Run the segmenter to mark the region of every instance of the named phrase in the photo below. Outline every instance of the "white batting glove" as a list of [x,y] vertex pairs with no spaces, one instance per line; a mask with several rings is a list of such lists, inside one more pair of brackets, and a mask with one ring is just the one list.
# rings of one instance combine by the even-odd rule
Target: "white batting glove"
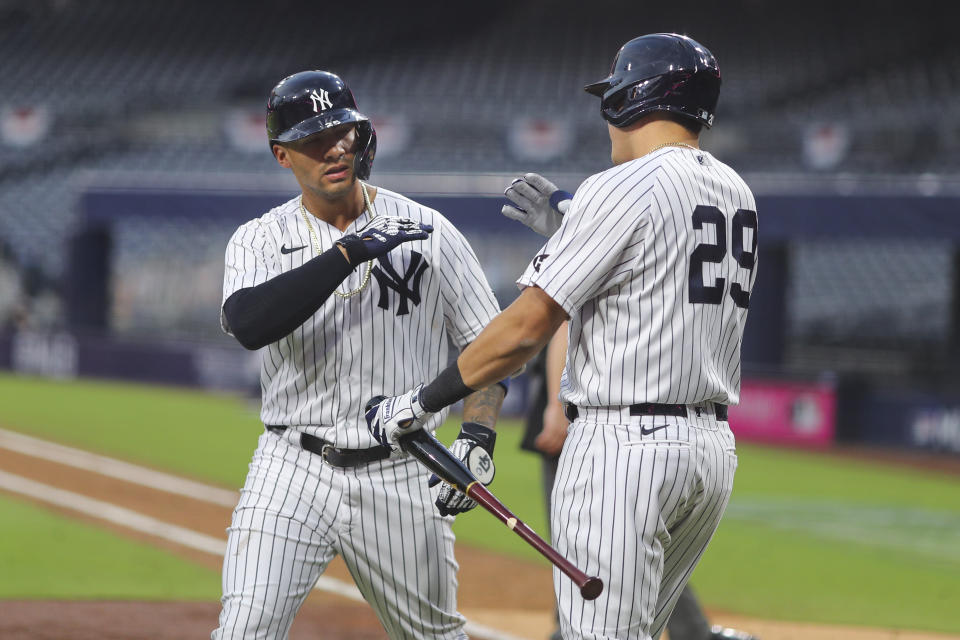
[[502,215],[522,223],[537,233],[546,237],[552,236],[560,227],[563,216],[568,209],[573,196],[568,192],[561,190],[546,178],[534,173],[527,173],[523,177],[515,179],[504,192],[505,196],[517,206],[504,205],[501,211]]
[[424,418],[429,414],[420,403],[420,393],[424,384],[420,384],[413,389],[401,395],[392,397],[378,396],[370,399],[365,405],[365,417],[370,434],[381,444],[395,448],[400,436],[422,428],[425,422]]
[[[486,486],[492,482],[495,474],[495,467],[492,458],[496,437],[495,431],[481,424],[468,422],[462,424],[461,432],[450,447],[451,453],[458,457],[477,479]],[[477,503],[462,492],[444,482],[435,503],[441,516],[454,515],[468,511],[476,507]],[[432,487],[441,482],[439,476],[432,475],[427,484]]]

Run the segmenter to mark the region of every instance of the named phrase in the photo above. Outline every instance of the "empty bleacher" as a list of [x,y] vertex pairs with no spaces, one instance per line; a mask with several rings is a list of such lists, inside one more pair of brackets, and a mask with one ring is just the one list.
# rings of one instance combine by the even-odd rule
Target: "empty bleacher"
[[[307,68],[328,68],[344,75],[363,109],[376,119],[395,119],[408,128],[409,137],[401,149],[384,139],[374,172],[523,172],[585,176],[609,164],[609,145],[596,100],[582,91],[583,84],[603,77],[618,46],[634,35],[663,30],[687,32],[711,48],[720,61],[724,82],[715,129],[704,135],[704,145],[740,171],[791,175],[955,175],[960,169],[960,49],[940,2],[922,0],[907,9],[885,0],[864,11],[859,4],[815,1],[774,6],[745,0],[671,6],[649,3],[546,1],[494,2],[458,9],[472,13],[460,17],[446,4],[367,3],[361,8],[335,8],[283,0],[274,3],[173,0],[157,3],[104,0],[0,2],[0,107],[42,106],[51,116],[50,130],[38,145],[20,147],[0,144],[0,233],[18,262],[59,278],[64,266],[63,244],[76,224],[76,199],[91,175],[128,174],[271,176],[282,174],[263,144],[248,151],[232,145],[223,128],[234,110],[261,113],[271,85],[287,74]],[[827,317],[838,296],[855,298],[863,286],[828,279],[829,266],[850,260],[850,249],[815,247],[797,250],[795,269],[804,276],[797,297],[795,334],[823,338],[871,329],[858,323],[872,319],[924,335],[943,334],[940,312],[902,318],[881,294],[850,303],[847,315]],[[510,128],[524,118],[548,118],[570,133],[569,150],[555,157],[537,162],[519,157],[509,146]],[[920,271],[903,275],[930,285],[906,287],[919,299],[914,309],[936,304],[945,286],[944,253],[889,248]],[[821,123],[840,131],[848,148],[827,168],[814,168],[804,154],[804,136]]]

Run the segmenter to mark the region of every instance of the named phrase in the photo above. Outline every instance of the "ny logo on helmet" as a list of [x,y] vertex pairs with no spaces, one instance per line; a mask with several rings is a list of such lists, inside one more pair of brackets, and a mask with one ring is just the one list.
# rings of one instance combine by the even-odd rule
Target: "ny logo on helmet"
[[313,104],[313,110],[316,112],[324,111],[333,106],[332,101],[330,100],[328,91],[321,89],[319,95],[315,88],[310,95],[310,98]]

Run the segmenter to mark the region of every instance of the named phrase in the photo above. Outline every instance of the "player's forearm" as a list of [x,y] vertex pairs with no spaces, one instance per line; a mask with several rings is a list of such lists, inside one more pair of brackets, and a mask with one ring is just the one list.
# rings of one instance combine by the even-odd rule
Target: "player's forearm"
[[471,388],[481,387],[491,382],[514,374],[543,348],[549,339],[549,334],[525,331],[522,326],[523,318],[508,317],[499,322],[495,319],[473,344],[474,349],[462,353],[457,362],[464,383]]
[[423,406],[431,411],[437,411],[465,397],[477,389],[482,389],[514,373],[545,346],[558,327],[566,318],[566,312],[539,288],[529,286],[516,301],[494,319],[461,354],[456,363],[440,374],[437,379],[425,386],[421,395]]
[[257,349],[280,340],[302,324],[316,312],[353,269],[345,258],[339,247],[335,247],[312,259],[301,266],[281,274],[257,286],[238,290],[225,301],[223,309],[230,331],[246,349]]
[[516,301],[494,319],[463,352],[458,359],[459,368],[465,384],[472,388],[479,388],[513,374],[543,348],[566,318],[564,310],[539,288],[531,287],[526,289]]
[[494,429],[505,395],[505,389],[499,384],[494,384],[471,394],[464,399],[463,414],[463,421],[476,423]]

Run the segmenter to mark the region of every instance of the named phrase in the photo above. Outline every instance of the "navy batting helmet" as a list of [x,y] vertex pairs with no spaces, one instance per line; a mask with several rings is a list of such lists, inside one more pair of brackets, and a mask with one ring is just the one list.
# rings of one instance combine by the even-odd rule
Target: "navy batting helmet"
[[347,123],[356,123],[358,143],[354,161],[354,170],[357,177],[364,181],[370,175],[376,150],[376,134],[370,119],[358,111],[354,97],[345,82],[338,75],[324,71],[304,71],[292,75],[280,81],[272,90],[268,101],[266,124],[270,144],[291,142],[305,138],[332,127]]
[[679,34],[662,33],[642,36],[627,42],[616,55],[609,76],[603,80],[586,86],[586,91],[601,98],[601,111],[604,118],[614,126],[623,127],[654,111],[666,111],[690,118],[708,127],[712,126],[721,83],[718,65],[710,51],[691,38]]

